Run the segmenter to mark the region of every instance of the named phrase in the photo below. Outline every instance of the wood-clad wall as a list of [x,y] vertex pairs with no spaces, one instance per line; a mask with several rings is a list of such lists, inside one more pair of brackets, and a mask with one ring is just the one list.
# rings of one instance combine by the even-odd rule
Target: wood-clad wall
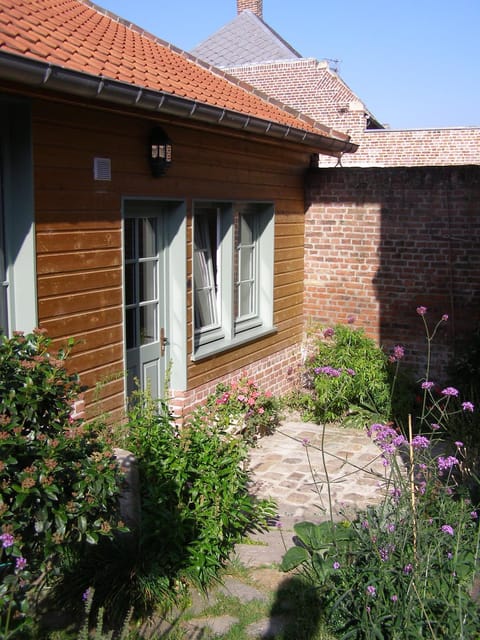
[[[146,160],[146,141],[153,121],[138,115],[35,99],[33,103],[33,133],[39,323],[60,346],[71,336],[76,340],[70,366],[80,373],[82,382],[89,387],[86,397],[91,416],[108,410],[114,420],[121,417],[124,405],[123,350],[121,197],[158,197],[185,201],[187,211],[187,276],[192,273],[191,220],[192,203],[194,199],[272,201],[275,206],[274,323],[278,330],[275,334],[201,361],[192,362],[192,320],[191,295],[187,294],[188,390],[245,367],[252,363],[301,341],[303,319],[304,235],[304,197],[303,176],[309,162],[309,150],[279,142],[255,139],[244,133],[224,134],[220,128],[202,129],[169,121],[161,123],[173,141],[173,164],[166,176],[156,180],[150,176]],[[112,181],[93,181],[93,161],[94,157],[111,158]]]

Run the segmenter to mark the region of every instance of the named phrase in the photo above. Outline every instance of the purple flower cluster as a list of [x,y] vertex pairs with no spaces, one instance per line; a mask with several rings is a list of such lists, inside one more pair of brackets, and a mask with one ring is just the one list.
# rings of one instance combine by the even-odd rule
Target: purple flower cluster
[[400,434],[391,426],[382,424],[373,424],[367,431],[369,437],[373,439],[374,443],[381,449],[385,460],[392,457],[397,451],[406,441],[404,436]]
[[8,533],[3,533],[0,537],[1,543],[2,541],[2,546],[3,548],[7,548],[13,546],[14,542],[14,536]]
[[323,374],[333,378],[338,378],[344,372],[351,376],[355,376],[355,371],[349,368],[344,370],[335,368],[330,366],[324,366],[320,367],[316,367],[313,372],[318,375]]
[[437,460],[437,465],[440,472],[452,469],[454,466],[459,464],[459,460],[453,456],[444,457],[440,455]]
[[459,393],[459,392],[456,388],[452,387],[445,387],[441,392],[441,394],[445,396],[458,397]]
[[442,532],[447,534],[451,536],[454,536],[454,531],[452,527],[450,525],[446,524],[444,525],[442,525],[441,530]]
[[321,366],[323,367],[318,367],[314,369],[315,374],[320,375],[318,374],[323,374],[332,377],[336,378],[340,376],[341,374],[341,370],[330,366]]
[[430,440],[426,437],[421,435],[417,435],[412,439],[411,446],[415,449],[425,449],[429,447],[430,445]]
[[435,385],[435,383],[431,381],[424,381],[423,383],[422,381],[421,388],[424,390],[428,390],[432,389]]

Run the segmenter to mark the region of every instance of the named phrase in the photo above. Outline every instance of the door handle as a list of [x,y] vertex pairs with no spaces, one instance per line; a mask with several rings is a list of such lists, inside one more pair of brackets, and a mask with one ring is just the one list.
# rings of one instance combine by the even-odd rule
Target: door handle
[[165,335],[165,329],[162,327],[160,331],[160,355],[163,356],[165,355],[165,348],[168,343],[168,339]]

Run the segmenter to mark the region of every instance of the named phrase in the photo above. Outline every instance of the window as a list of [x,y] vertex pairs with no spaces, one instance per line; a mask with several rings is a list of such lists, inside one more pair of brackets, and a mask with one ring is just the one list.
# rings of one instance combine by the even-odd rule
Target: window
[[273,329],[273,246],[274,224],[273,204],[269,203],[245,203],[201,202],[194,205],[193,246],[193,261],[195,344],[194,358],[199,358],[255,338]]

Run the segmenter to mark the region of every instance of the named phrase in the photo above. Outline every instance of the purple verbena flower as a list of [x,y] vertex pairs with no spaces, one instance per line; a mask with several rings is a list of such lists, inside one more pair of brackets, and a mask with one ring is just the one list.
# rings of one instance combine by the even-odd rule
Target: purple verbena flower
[[341,371],[330,366],[321,366],[323,367],[318,367],[314,369],[315,374],[323,374],[335,378],[340,376],[341,375]]
[[462,448],[464,445],[465,444],[461,441],[455,441],[455,446],[458,448]]
[[454,466],[459,464],[459,462],[457,458],[453,456],[443,457],[444,456],[439,456],[437,460],[437,464],[439,471],[443,471],[451,469]]
[[422,389],[427,390],[431,389],[434,387],[435,383],[431,381],[424,381],[423,383],[422,381],[421,387]]
[[459,395],[459,391],[456,388],[452,387],[445,387],[441,392],[442,395],[447,396],[457,397]]
[[411,573],[413,570],[413,566],[410,562],[409,564],[405,565],[403,569],[403,573],[407,575]]
[[467,401],[462,403],[462,407],[463,411],[473,412],[474,410],[474,406],[472,402]]
[[440,425],[436,423],[432,423],[431,426],[432,430],[436,431],[441,429],[441,427]]
[[368,585],[366,590],[368,594],[369,595],[373,597],[376,595],[376,589],[374,586],[370,585]]
[[423,316],[426,314],[427,310],[428,309],[424,306],[418,306],[416,310],[419,315]]
[[444,322],[448,321],[449,316],[447,315],[449,314],[443,314],[441,320]]
[[398,601],[398,597],[395,593],[394,595],[392,595],[390,599],[391,599],[392,602],[396,602]]
[[333,564],[333,568],[334,570],[338,570],[340,567],[340,563],[336,561]]
[[330,327],[328,327],[323,331],[323,335],[325,338],[332,337],[334,334],[334,329]]
[[395,345],[393,349],[393,355],[396,360],[399,360],[403,358],[405,354],[405,350],[403,346],[399,345]]
[[452,527],[450,525],[446,524],[444,525],[442,525],[441,530],[442,532],[452,536],[454,536],[454,531]]
[[18,557],[17,559],[16,557],[15,569],[16,571],[20,571],[24,569],[27,564],[27,560],[23,557]]
[[416,435],[412,440],[411,444],[414,449],[425,449],[429,447],[430,445],[430,441],[427,437],[420,435]]
[[350,324],[354,324],[356,319],[357,318],[353,315],[349,315],[347,318],[347,323]]

